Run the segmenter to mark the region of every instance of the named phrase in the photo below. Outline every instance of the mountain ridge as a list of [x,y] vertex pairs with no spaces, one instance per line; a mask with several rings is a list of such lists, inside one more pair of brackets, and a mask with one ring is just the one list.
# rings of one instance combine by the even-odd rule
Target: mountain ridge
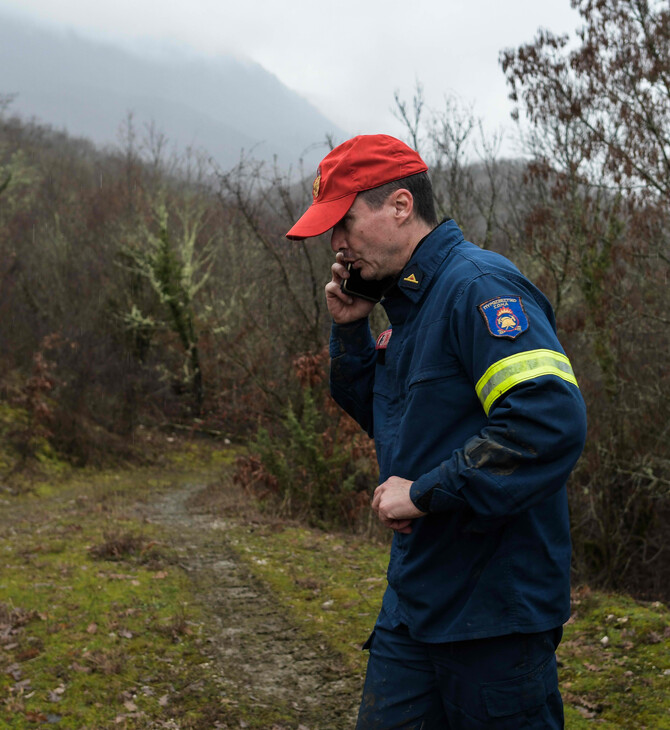
[[284,85],[275,75],[250,59],[241,60],[229,53],[212,60],[174,52],[173,57],[147,58],[107,42],[94,41],[69,30],[64,32],[0,13],[0,95],[16,94],[11,110],[67,130],[70,134],[87,137],[97,144],[112,144],[118,141],[119,129],[131,111],[138,127],[154,124],[177,148],[195,147],[202,149],[224,168],[237,163],[243,150],[257,159],[277,160],[282,168],[302,162],[313,166],[323,157],[326,137],[345,139],[347,135],[301,96]]

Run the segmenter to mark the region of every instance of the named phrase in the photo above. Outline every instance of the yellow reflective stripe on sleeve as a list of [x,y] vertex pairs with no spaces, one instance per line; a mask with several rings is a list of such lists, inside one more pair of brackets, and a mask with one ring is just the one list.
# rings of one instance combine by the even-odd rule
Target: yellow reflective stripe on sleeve
[[553,375],[578,386],[573,370],[567,357],[559,352],[546,349],[540,349],[519,353],[503,359],[491,365],[480,379],[476,385],[476,393],[487,415],[494,401],[517,384],[544,375]]

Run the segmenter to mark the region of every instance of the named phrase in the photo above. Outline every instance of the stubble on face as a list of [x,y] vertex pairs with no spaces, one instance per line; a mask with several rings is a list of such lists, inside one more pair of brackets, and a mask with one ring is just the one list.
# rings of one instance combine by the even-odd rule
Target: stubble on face
[[364,279],[380,279],[398,274],[406,263],[403,256],[404,247],[394,239],[397,229],[393,224],[390,206],[384,205],[377,210],[368,206],[364,199],[358,197],[342,220],[334,227],[331,245],[335,251],[343,251],[345,263],[352,263]]

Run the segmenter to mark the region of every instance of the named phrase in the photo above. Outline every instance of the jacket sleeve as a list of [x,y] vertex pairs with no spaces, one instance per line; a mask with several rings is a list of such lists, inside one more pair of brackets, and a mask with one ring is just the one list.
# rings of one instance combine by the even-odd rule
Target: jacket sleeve
[[334,399],[348,414],[354,418],[370,437],[373,437],[373,393],[376,358],[375,345],[367,318],[347,325],[332,324],[330,346],[331,367],[330,376],[331,393]]
[[[484,523],[515,515],[539,503],[563,487],[583,448],[586,434],[586,409],[571,366],[556,336],[553,315],[546,299],[530,284],[484,275],[469,284],[454,307],[447,333],[463,367],[469,376],[487,420],[485,426],[436,467],[419,477],[411,487],[410,496],[417,507],[429,513],[468,508]],[[519,321],[520,332],[512,330],[510,334],[497,325],[496,311],[505,316],[505,309]],[[486,310],[487,302],[493,302],[493,311]],[[506,307],[505,301],[515,302]],[[498,300],[503,302],[496,310]]]

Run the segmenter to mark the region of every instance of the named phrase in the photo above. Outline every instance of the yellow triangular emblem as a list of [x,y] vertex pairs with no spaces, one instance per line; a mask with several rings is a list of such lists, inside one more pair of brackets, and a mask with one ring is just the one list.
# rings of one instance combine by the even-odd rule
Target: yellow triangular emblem
[[406,276],[403,280],[410,283],[417,284],[419,283],[414,273],[413,273],[407,277]]

